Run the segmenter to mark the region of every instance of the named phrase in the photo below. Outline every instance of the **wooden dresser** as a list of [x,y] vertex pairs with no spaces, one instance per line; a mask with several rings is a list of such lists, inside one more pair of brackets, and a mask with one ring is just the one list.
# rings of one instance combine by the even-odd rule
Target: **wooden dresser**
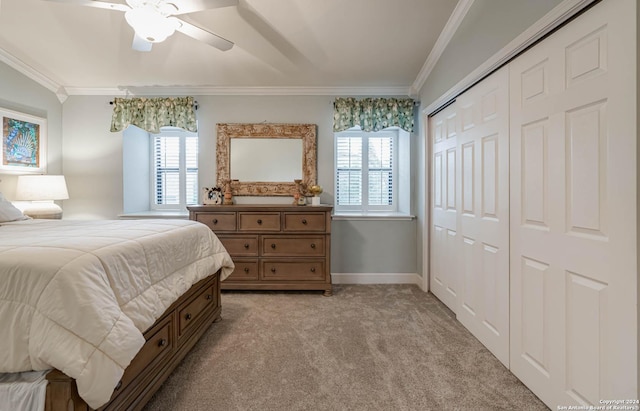
[[332,292],[330,269],[330,256],[331,206],[259,205],[207,205],[189,206],[190,219],[206,224],[216,233],[233,259],[236,267],[233,273],[221,283],[222,289],[285,290],[323,290],[325,296],[330,296]]

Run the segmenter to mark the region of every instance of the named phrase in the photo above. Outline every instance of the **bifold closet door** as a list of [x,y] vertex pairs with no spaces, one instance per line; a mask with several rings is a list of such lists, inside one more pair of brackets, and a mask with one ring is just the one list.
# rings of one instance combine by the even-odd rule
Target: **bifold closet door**
[[458,187],[460,194],[458,221],[459,240],[457,251],[460,273],[459,304],[456,318],[505,365],[509,366],[509,103],[509,86],[508,67],[503,67],[456,99],[456,108],[460,125],[457,143],[459,158]]
[[457,231],[458,231],[458,216],[457,187],[458,183],[457,144],[458,122],[455,103],[429,118],[430,142],[433,146],[432,157],[433,176],[431,199],[432,218],[430,252],[430,291],[452,310],[456,313],[458,304],[459,275],[458,271],[459,251]]
[[560,405],[601,405],[600,400],[638,399],[637,249],[636,66],[636,0],[615,0],[601,2],[510,63],[511,144],[511,244],[511,370],[553,410]]
[[504,67],[456,99],[454,103],[430,118],[430,127],[433,146],[433,186],[432,197],[433,223],[431,233],[431,291],[456,313],[458,320],[478,338],[505,366],[509,365],[509,202],[508,70]]

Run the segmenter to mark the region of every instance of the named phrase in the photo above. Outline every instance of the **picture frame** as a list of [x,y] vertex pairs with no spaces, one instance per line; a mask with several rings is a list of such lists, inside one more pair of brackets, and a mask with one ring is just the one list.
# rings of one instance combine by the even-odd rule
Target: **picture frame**
[[0,147],[0,173],[15,174],[46,174],[47,138],[47,119],[5,109],[0,107],[0,124],[2,128]]
[[202,204],[207,205],[212,205],[210,204],[218,205],[223,204],[223,193],[221,187],[217,186],[213,187],[202,187]]

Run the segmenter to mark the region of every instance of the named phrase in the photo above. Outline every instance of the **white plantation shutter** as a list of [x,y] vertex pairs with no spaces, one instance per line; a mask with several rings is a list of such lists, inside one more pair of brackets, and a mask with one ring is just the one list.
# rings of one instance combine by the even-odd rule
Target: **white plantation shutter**
[[335,149],[336,183],[336,211],[397,211],[395,192],[396,188],[397,170],[395,147],[397,139],[397,133],[391,132],[381,132],[369,133],[357,131],[349,131],[336,134]]
[[198,136],[187,136],[186,139],[185,160],[186,164],[186,204],[189,205],[198,203]]
[[336,144],[336,156],[337,188],[336,193],[338,205],[347,206],[358,206],[362,204],[362,137],[338,137]]
[[198,137],[193,135],[183,135],[187,133],[173,132],[152,135],[152,152],[153,156],[152,167],[152,209],[182,209],[188,204],[196,204],[198,197]]
[[376,206],[388,206],[393,204],[393,140],[391,136],[385,137],[370,137],[368,140],[368,187],[369,189],[368,204]]
[[154,136],[154,145],[155,205],[173,204],[175,205],[179,204],[180,151],[180,138],[176,136],[163,136]]

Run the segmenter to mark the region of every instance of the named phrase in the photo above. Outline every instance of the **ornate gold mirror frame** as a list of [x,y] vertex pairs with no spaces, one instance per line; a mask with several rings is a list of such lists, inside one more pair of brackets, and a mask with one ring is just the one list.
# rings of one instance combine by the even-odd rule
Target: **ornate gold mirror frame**
[[[217,150],[216,154],[217,166],[217,185],[223,187],[230,179],[230,155],[231,139],[238,138],[285,139],[302,139],[302,183],[309,187],[316,184],[317,172],[317,140],[315,124],[274,124],[260,123],[256,124],[242,123],[217,123]],[[232,181],[231,185],[234,195],[245,196],[290,196],[297,190],[293,179],[289,182]]]

